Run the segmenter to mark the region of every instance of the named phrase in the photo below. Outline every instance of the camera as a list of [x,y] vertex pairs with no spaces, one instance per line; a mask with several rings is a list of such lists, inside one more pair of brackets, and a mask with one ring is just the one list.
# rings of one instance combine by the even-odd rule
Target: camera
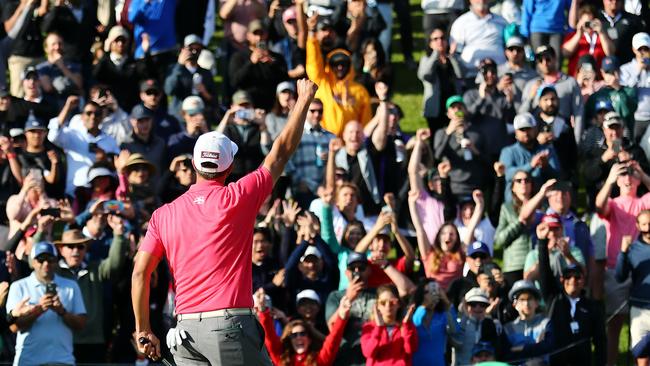
[[584,25],[585,27],[586,28],[591,29],[592,27],[591,21],[587,21],[587,23],[586,21]]
[[103,208],[105,212],[113,215],[119,215],[124,209],[124,205],[121,201],[115,200],[108,200],[110,201],[106,201],[103,205]]
[[42,209],[40,212],[41,216],[52,216],[56,218],[59,218],[61,214],[61,212],[60,208],[45,208],[47,209]]
[[88,144],[88,150],[90,153],[94,153],[98,150],[98,146],[97,143],[93,142],[92,142]]
[[56,295],[57,293],[57,286],[55,283],[51,282],[46,284],[46,288],[45,293],[48,295]]
[[248,108],[246,109],[241,109],[235,112],[235,117],[242,120],[248,121],[252,121],[255,117],[253,109]]

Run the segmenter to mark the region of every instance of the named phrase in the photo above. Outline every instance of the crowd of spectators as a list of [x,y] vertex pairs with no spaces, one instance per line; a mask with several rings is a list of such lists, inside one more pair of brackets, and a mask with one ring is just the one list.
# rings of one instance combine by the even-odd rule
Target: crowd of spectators
[[[411,4],[403,0],[6,0],[1,3],[0,55],[0,125],[0,304],[8,315],[0,320],[0,360],[17,364],[149,363],[134,347],[130,292],[133,258],[154,210],[184,194],[196,180],[191,153],[199,135],[216,129],[239,146],[229,183],[257,169],[286,123],[297,99],[295,80],[308,77],[319,87],[309,108],[301,143],[259,214],[252,241],[253,298],[271,359],[278,365],[466,365],[493,360],[520,365],[617,365],[624,322],[630,323],[629,360],[650,366],[650,20],[647,0],[473,0],[421,0],[424,45],[414,44]],[[153,273],[150,310],[153,330],[160,340],[175,324],[173,275],[164,260]],[[420,116],[422,129],[404,132],[402,107],[393,98],[397,75],[412,73],[422,84]],[[398,45],[404,60],[398,73],[391,61]],[[180,340],[172,336],[163,352],[168,359]],[[217,28],[223,29],[223,39],[213,37]]]

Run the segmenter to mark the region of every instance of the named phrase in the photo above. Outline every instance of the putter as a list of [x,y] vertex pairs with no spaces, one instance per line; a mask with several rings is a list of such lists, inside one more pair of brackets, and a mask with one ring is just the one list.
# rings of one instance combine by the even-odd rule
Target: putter
[[[150,343],[150,340],[144,337],[140,337],[138,340],[138,342],[142,345],[144,345]],[[173,366],[170,362],[165,359],[166,358],[161,357],[161,362],[166,366]],[[153,359],[152,359],[154,361],[158,361]]]

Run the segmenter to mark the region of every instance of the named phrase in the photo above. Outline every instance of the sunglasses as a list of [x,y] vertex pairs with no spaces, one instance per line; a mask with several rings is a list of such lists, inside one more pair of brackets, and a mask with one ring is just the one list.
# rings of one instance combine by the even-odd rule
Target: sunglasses
[[474,307],[487,308],[487,304],[480,302],[471,302],[467,304],[474,309]]
[[532,181],[532,179],[530,178],[515,178],[517,179],[513,179],[513,182],[521,184],[524,183],[528,183]]
[[488,257],[489,256],[484,253],[476,253],[470,256],[470,257],[474,259],[480,258],[480,259],[484,260],[488,258]]
[[79,250],[82,250],[86,248],[86,245],[84,244],[65,244],[64,246],[70,249],[74,250],[75,248]]
[[378,300],[378,304],[381,306],[384,306],[389,305],[394,306],[398,304],[398,299],[394,298],[387,300]]
[[34,259],[41,264],[45,262],[51,263],[55,263],[56,262],[56,258],[52,256],[40,256]]
[[148,89],[150,90],[146,90],[145,93],[146,95],[150,95],[150,96],[152,95],[157,96],[159,93],[159,91],[155,89]]
[[517,47],[511,47],[506,49],[509,51],[512,52],[523,52],[523,48]]
[[299,331],[301,332],[295,332],[290,334],[290,338],[293,339],[295,339],[299,337],[305,337],[307,336],[307,332],[303,331]]
[[321,113],[321,114],[323,113],[323,109],[310,109],[309,112],[312,113]]

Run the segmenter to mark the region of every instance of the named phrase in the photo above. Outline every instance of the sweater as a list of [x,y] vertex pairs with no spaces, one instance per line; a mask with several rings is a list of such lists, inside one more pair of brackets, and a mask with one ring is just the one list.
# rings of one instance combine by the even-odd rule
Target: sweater
[[630,246],[627,252],[618,254],[616,266],[616,277],[617,281],[622,282],[626,280],[631,273],[632,285],[630,292],[630,304],[633,306],[646,309],[650,309],[650,244],[644,243],[639,239]]
[[386,325],[378,326],[373,320],[363,325],[361,339],[362,352],[367,359],[366,365],[407,366],[412,364],[412,357],[418,347],[418,341],[417,330],[412,322],[400,323],[389,332]]
[[531,236],[530,229],[520,222],[518,218],[518,214],[515,212],[513,204],[510,202],[502,205],[499,219],[499,223],[496,229],[494,246],[495,250],[503,248],[503,272],[507,272],[523,270],[527,254],[531,247]]
[[[321,348],[316,355],[316,361],[315,365],[320,366],[332,365],[338,351],[347,321],[347,319],[341,319],[338,315],[335,321]],[[265,336],[265,344],[274,365],[283,365],[282,360],[282,356],[284,351],[282,341],[275,331],[272,317],[269,310],[262,312],[258,312],[258,316],[264,330]],[[306,364],[306,354],[293,354],[290,365],[293,366],[314,366]]]

